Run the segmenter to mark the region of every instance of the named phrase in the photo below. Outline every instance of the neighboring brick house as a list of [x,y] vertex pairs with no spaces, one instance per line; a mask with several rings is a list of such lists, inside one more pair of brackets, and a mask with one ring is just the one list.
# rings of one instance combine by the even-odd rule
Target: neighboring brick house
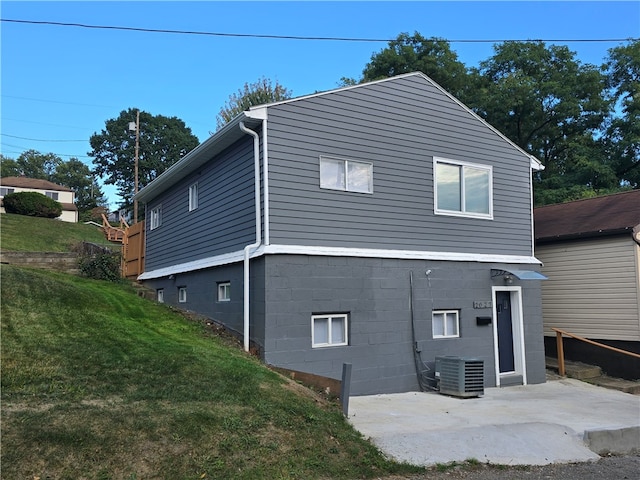
[[[541,285],[546,348],[549,355],[556,357],[556,341],[551,326],[579,336],[625,350],[640,353],[640,236],[634,237],[634,226],[637,233],[640,228],[640,189],[621,193],[565,203],[539,207],[534,210],[536,246],[536,255],[544,264],[542,271],[549,279]],[[564,337],[565,357],[601,366],[610,375],[633,379],[640,378],[640,360],[610,351],[569,337]]]
[[484,385],[489,386],[545,382],[539,264],[533,253],[531,172],[543,166],[422,73],[415,73],[251,108],[235,118],[139,192],[137,199],[146,205],[145,271],[138,279],[157,292],[158,300],[208,316],[238,332],[249,348],[249,339],[265,364],[340,379],[343,363],[352,363],[351,392],[355,395],[418,390],[433,371],[436,356],[476,357],[484,362]]
[[[75,203],[75,194],[72,189],[44,180],[25,177],[6,177],[0,178],[0,200],[6,195],[11,193],[29,191],[34,191],[42,194],[59,202],[62,206],[62,214],[57,218],[60,220],[74,223],[78,221],[78,212]],[[0,213],[6,213],[4,207],[0,204]]]

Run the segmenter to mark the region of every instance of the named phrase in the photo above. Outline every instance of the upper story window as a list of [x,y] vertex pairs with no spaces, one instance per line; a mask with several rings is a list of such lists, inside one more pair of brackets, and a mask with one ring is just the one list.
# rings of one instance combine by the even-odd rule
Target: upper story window
[[459,310],[439,310],[432,312],[432,332],[433,338],[454,338],[459,337]]
[[44,194],[48,197],[52,199],[57,201],[59,197],[59,196],[58,192],[50,192],[48,191]]
[[4,187],[0,187],[0,197],[3,197],[10,194],[14,193],[14,189],[12,188]]
[[373,193],[373,165],[369,163],[330,157],[320,157],[320,188],[363,193]]
[[198,208],[198,184],[196,183],[189,187],[188,195],[189,207],[189,211],[192,211]]
[[162,218],[161,212],[162,214],[161,205],[150,210],[150,229],[152,230],[161,226],[162,220],[161,216]]
[[333,314],[331,315],[312,315],[312,348],[320,347],[339,346],[348,345],[348,314]]
[[435,213],[440,214],[493,219],[492,200],[492,167],[488,166],[468,163],[439,158],[434,158],[435,198]]

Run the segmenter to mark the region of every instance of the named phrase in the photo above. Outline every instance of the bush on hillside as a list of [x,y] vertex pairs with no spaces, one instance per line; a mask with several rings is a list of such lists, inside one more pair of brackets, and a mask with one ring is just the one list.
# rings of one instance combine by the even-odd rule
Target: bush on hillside
[[11,213],[28,216],[50,218],[56,218],[60,216],[62,212],[62,207],[60,203],[38,192],[17,192],[4,196],[3,203],[5,209],[7,213]]
[[79,268],[82,275],[88,278],[118,282],[121,280],[121,254],[104,247],[86,242],[83,242],[72,249],[79,254]]

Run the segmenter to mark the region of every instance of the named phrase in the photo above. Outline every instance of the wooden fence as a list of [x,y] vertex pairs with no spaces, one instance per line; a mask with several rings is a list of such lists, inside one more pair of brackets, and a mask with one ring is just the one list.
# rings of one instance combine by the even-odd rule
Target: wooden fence
[[144,238],[145,234],[144,228],[146,222],[142,221],[127,227],[123,238],[122,249],[122,276],[129,279],[134,280],[144,271],[144,262],[145,254],[144,250],[145,244]]

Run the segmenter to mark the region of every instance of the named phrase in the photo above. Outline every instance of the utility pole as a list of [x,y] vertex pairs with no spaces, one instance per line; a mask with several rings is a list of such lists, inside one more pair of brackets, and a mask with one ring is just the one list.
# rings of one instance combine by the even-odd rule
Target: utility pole
[[[136,134],[135,143],[135,149],[134,172],[134,195],[137,195],[138,191],[138,185],[139,181],[138,177],[139,149],[139,132],[140,128],[139,117],[139,110],[137,110],[135,126],[132,121],[129,124],[129,130],[135,129]],[[138,202],[136,198],[134,198],[134,215],[133,224],[137,223],[138,219]]]

